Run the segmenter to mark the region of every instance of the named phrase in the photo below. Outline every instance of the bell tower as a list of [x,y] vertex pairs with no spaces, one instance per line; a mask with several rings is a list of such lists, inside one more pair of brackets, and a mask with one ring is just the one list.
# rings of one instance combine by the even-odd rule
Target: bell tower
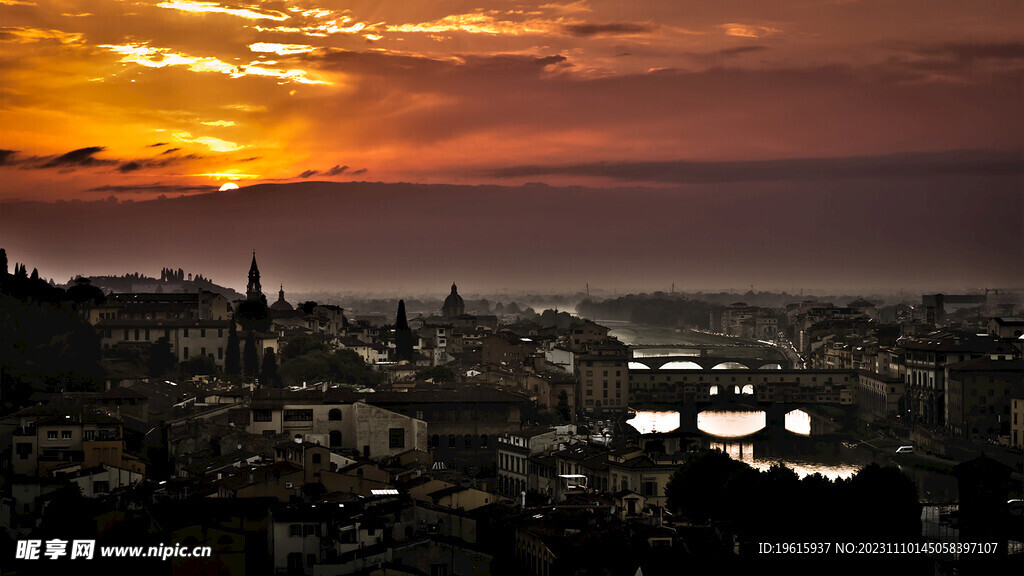
[[247,295],[247,300],[259,300],[262,295],[260,280],[260,275],[255,256],[255,251],[253,251],[253,256],[248,276]]

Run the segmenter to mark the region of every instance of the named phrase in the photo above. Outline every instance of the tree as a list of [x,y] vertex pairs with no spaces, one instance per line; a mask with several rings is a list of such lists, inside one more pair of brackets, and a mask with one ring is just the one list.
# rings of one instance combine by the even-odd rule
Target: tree
[[423,370],[417,372],[415,376],[417,380],[430,380],[435,383],[452,382],[456,380],[456,375],[453,369],[445,364],[441,366],[436,366]]
[[255,342],[255,335],[253,331],[250,331],[246,338],[245,346],[243,356],[243,361],[244,377],[247,382],[253,382],[258,378],[259,362],[258,354]]
[[558,402],[556,408],[556,412],[563,421],[567,422],[571,420],[571,409],[568,400],[567,391],[563,390],[558,394]]
[[239,340],[234,319],[232,318],[230,326],[225,357],[225,374],[230,380],[241,376],[241,364]]
[[309,354],[313,352],[327,352],[327,346],[317,337],[310,335],[298,335],[288,340],[286,344],[281,348],[282,362],[283,362]]
[[212,356],[208,355],[197,355],[181,362],[179,368],[183,376],[188,377],[192,377],[198,375],[213,375],[216,371],[216,364]]
[[404,300],[400,300],[399,302],[396,320],[396,332],[395,336],[396,350],[396,359],[399,361],[412,361],[414,353],[414,349],[413,336],[407,320]]
[[261,295],[260,299],[256,300],[248,300],[239,304],[236,316],[238,323],[242,326],[243,330],[252,331],[265,331],[270,328],[272,321],[270,312],[265,295]]
[[278,374],[278,369],[275,352],[271,347],[265,350],[260,376],[261,381],[267,386],[276,387],[280,386],[280,378]]
[[170,342],[167,337],[161,337],[150,346],[150,352],[148,372],[151,377],[159,377],[174,369],[175,364],[175,359]]

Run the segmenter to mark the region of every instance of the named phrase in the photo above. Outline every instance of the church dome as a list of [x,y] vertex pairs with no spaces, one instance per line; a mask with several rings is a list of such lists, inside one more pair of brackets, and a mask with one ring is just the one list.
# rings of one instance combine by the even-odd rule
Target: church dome
[[284,295],[283,286],[282,284],[279,294],[279,299],[274,303],[270,306],[271,310],[280,311],[290,311],[294,310],[293,306],[286,301]]
[[465,310],[465,306],[463,298],[458,294],[456,285],[453,283],[449,296],[445,299],[442,310],[443,317],[450,319],[464,314]]

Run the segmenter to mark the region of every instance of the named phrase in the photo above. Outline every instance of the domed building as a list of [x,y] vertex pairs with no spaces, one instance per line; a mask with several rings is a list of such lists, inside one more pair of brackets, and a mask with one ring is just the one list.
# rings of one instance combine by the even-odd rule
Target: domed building
[[463,298],[458,294],[456,285],[452,283],[451,292],[444,302],[442,309],[442,315],[445,320],[453,320],[459,316],[465,314],[465,306]]
[[279,299],[269,307],[273,311],[292,311],[294,310],[293,306],[286,301],[283,289],[283,285],[281,285],[279,293]]

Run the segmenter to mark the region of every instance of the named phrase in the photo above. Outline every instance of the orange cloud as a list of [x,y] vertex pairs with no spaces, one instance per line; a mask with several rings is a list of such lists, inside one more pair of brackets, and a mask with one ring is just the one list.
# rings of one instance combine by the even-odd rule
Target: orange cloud
[[770,36],[780,34],[783,30],[768,26],[742,24],[738,23],[727,23],[719,26],[724,29],[726,34],[730,36],[749,38],[757,38],[765,36]]
[[12,43],[29,43],[52,39],[58,40],[62,44],[70,44],[82,42],[83,34],[79,33],[71,33],[50,29],[43,29],[27,27],[2,27],[0,30],[0,41]]
[[169,66],[187,66],[191,72],[217,72],[235,78],[254,75],[276,78],[282,83],[291,82],[305,84],[330,84],[326,81],[306,78],[306,71],[298,69],[283,70],[265,67],[269,63],[253,62],[247,65],[232,65],[213,57],[196,57],[181,53],[172,52],[166,48],[154,48],[144,44],[128,44],[120,45],[103,45],[99,46],[123,56],[121,63],[134,63],[151,68],[161,68]]
[[289,16],[280,12],[271,10],[265,10],[255,6],[241,8],[225,7],[216,2],[202,2],[186,0],[175,0],[158,3],[158,7],[186,12],[203,13],[222,13],[253,20],[264,19],[279,21],[288,20]]

